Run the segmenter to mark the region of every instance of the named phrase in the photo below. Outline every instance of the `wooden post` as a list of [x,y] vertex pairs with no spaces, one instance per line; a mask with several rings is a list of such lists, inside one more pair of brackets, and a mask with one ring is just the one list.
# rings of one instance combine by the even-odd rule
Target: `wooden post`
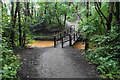
[[69,46],[72,46],[72,40],[70,32],[69,35]]
[[64,46],[63,41],[63,36],[62,38],[62,42],[61,40],[62,44],[62,48],[63,48],[63,44]]
[[86,36],[85,41],[85,52],[87,52],[88,46],[88,40]]
[[74,42],[75,40],[75,32],[74,34]]
[[54,35],[54,49],[56,46],[56,35]]

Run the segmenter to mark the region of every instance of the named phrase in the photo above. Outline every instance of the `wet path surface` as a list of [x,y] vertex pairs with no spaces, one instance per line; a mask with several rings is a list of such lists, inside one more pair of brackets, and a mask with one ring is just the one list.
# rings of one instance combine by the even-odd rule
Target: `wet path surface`
[[[82,55],[82,50],[78,50],[74,48],[72,47],[74,46],[69,47],[69,42],[68,42],[64,44],[64,48],[61,48],[61,44],[59,44],[58,43],[57,48],[50,47],[46,48],[34,47],[30,49],[28,49],[17,51],[16,49],[15,53],[18,54],[20,54],[21,58],[21,62],[22,62],[20,71],[19,69],[18,71],[18,76],[20,76],[22,78],[98,78],[99,76],[99,75],[95,68],[94,69],[94,65],[90,65],[87,63],[89,63]],[[77,19],[75,22],[70,22],[66,21],[67,27],[68,29],[70,25],[73,25],[78,26],[77,22],[79,21],[78,16]]]
[[28,49],[14,52],[21,55],[21,61],[26,63],[22,63],[21,66],[21,68],[18,73],[18,75],[22,78],[27,78],[25,77],[30,78],[94,78],[98,77],[98,75],[97,70],[96,72],[93,65],[89,65],[85,58],[81,55],[82,51],[80,50],[75,49],[72,47],[67,47],[63,48],[36,48]]

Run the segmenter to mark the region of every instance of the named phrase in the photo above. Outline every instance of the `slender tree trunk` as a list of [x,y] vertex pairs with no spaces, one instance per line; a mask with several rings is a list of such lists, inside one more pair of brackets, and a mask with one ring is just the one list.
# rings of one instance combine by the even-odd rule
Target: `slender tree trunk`
[[63,26],[62,25],[60,21],[58,15],[57,17],[57,13],[56,16],[59,26],[59,28]]
[[33,16],[33,12],[34,6],[33,8],[34,4],[35,3],[32,3],[31,14],[31,16]]
[[105,25],[101,15],[99,11],[99,9],[98,11],[95,5],[95,8],[97,12],[98,13],[101,20],[101,24],[103,24],[105,30]]
[[29,4],[29,2],[27,2],[27,10],[28,14],[27,12],[28,16],[30,16]]
[[55,11],[54,11],[56,14],[56,18],[58,22],[59,28],[63,26],[62,25],[56,12],[57,8],[57,3],[56,1],[55,7]]
[[22,28],[21,24],[21,20],[20,9],[20,2],[18,2],[18,17],[19,29],[19,44],[21,47],[22,43],[22,33],[21,26]]
[[73,6],[77,15],[78,15],[82,22],[83,20],[81,17],[81,16],[77,10],[73,2],[70,3],[73,5]]
[[[2,16],[0,18],[2,21],[0,21],[0,23],[4,22],[3,21],[3,3],[4,2],[0,1],[1,7],[2,11],[1,9],[1,14]],[[2,32],[0,31],[0,45],[2,42]],[[0,26],[0,30],[2,29],[2,26]],[[1,52],[1,48],[0,50]],[[1,25],[2,25],[3,24],[1,24]]]
[[[16,7],[14,18],[14,24],[16,24],[16,20],[18,9],[18,2],[15,4],[17,4]],[[14,26],[15,28],[15,25]]]
[[45,6],[45,10],[44,14],[46,14],[47,10],[46,9],[46,3]]
[[67,14],[66,12],[65,15],[64,24],[64,28],[65,26]]
[[102,5],[100,1],[99,4],[101,9],[101,5]]
[[89,1],[87,0],[87,6],[86,4],[87,11],[87,15],[86,16],[88,19],[89,13]]
[[[49,14],[51,17],[51,11],[49,9]],[[49,21],[49,24],[51,24],[51,18]]]
[[12,16],[11,22],[12,26],[11,35],[11,41],[13,49],[14,47],[14,2],[11,2],[12,7],[11,12],[11,18]]
[[43,8],[41,6],[41,16],[43,16]]
[[120,16],[119,11],[119,7],[120,9],[119,4],[120,2],[116,2],[115,7],[116,5],[116,14],[115,12],[116,16],[115,14],[117,23],[118,25],[120,23],[119,18],[119,14]]
[[[26,27],[28,27],[27,19],[28,15],[27,13],[29,13],[27,12],[25,14],[24,12],[25,18],[25,24],[27,25],[24,25],[23,38],[23,47],[25,47],[26,35]],[[24,4],[25,8],[25,11],[27,11],[27,7],[26,8],[27,4]]]
[[[88,35],[87,33],[85,40],[85,51],[86,53],[89,47],[89,42]],[[87,10],[87,15],[86,16],[88,20],[89,14],[89,0],[87,0],[86,6]]]
[[107,24],[106,22],[107,27],[107,31],[111,30],[111,28],[112,16],[113,12],[114,4],[113,2],[110,2],[109,14]]
[[0,1],[1,5],[1,13],[2,17],[1,17],[3,21],[3,3],[4,2]]
[[106,21],[107,28],[107,32],[111,30],[111,27],[112,17],[114,5],[114,3],[112,2],[109,3],[109,13],[108,18],[106,17],[100,9],[100,8],[97,2],[95,2],[96,7],[97,6],[99,13],[103,16]]

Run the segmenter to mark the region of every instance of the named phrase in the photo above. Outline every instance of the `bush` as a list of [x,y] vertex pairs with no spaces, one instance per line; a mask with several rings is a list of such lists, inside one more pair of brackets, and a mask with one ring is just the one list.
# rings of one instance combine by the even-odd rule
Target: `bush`
[[1,53],[2,57],[1,59],[2,61],[2,70],[0,72],[2,73],[1,77],[4,79],[9,78],[18,78],[16,77],[17,73],[17,69],[21,68],[20,67],[20,63],[18,59],[21,57],[19,55],[15,55],[12,49],[9,48],[6,41],[3,39],[3,43],[1,45],[0,43],[0,48],[2,48],[1,52],[2,54]]

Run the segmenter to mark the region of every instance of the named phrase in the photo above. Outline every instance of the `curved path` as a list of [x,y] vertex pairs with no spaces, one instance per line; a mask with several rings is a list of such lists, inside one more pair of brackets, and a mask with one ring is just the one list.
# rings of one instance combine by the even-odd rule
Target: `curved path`
[[[74,29],[77,30],[79,25],[78,23],[80,20],[78,15],[76,13],[76,20],[74,22],[70,22],[66,20],[66,28],[68,28],[72,25],[75,25],[76,28]],[[64,18],[63,19],[64,21]]]
[[[82,50],[78,50],[73,48],[74,47],[69,47],[66,43],[66,47],[64,48],[57,47],[57,48],[50,47],[48,48],[37,48],[37,47],[29,49],[22,50],[18,51],[16,49],[15,53],[21,55],[21,62],[22,60],[21,68],[18,72],[18,76],[20,76],[22,78],[53,78],[98,78],[99,76],[98,72],[95,70],[95,66],[93,65],[88,64],[89,62],[80,54],[82,54]],[[68,20],[67,23],[68,24],[69,24]],[[78,20],[74,21],[77,22],[77,21]],[[76,25],[78,25],[77,23]]]

